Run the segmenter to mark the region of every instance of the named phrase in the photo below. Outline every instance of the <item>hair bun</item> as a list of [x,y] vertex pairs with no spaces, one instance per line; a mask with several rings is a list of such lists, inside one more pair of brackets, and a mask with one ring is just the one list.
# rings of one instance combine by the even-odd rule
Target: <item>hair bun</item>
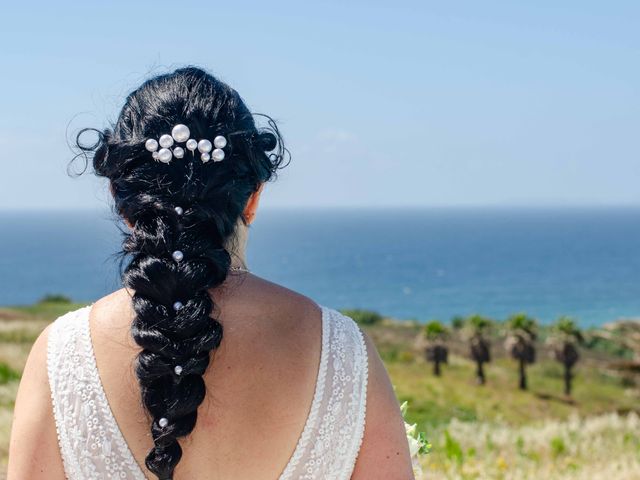
[[274,150],[277,146],[277,139],[275,135],[269,132],[263,132],[258,134],[257,143],[263,151],[270,151]]

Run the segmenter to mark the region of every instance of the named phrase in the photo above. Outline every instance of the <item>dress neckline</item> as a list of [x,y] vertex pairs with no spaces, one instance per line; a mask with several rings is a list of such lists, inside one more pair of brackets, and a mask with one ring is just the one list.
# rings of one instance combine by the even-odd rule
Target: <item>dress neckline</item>
[[[321,352],[316,377],[314,393],[303,429],[299,436],[293,452],[278,479],[285,480],[289,478],[291,473],[303,454],[310,439],[323,397],[329,352],[330,324],[330,315],[327,307],[319,305],[321,312]],[[78,310],[77,314],[84,314],[82,325],[82,332],[85,338],[89,356],[88,360],[90,369],[94,373],[100,396],[104,400],[104,404],[108,413],[108,420],[112,423],[119,435],[119,440],[131,463],[137,467],[142,478],[147,479],[145,472],[135,458],[124,435],[120,429],[105,391],[97,364],[91,333],[90,322],[90,314],[94,303]]]

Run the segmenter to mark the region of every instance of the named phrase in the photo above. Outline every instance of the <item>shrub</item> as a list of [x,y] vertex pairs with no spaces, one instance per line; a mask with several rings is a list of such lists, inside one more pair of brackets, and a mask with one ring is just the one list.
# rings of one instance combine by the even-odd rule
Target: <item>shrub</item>
[[454,316],[451,320],[451,325],[452,329],[456,330],[460,330],[464,327],[465,323],[465,321],[464,317],[460,316]]
[[345,315],[351,317],[354,321],[360,325],[373,325],[378,323],[384,318],[380,314],[374,311],[359,309],[346,309],[340,311]]
[[72,303],[72,302],[71,298],[61,294],[47,294],[41,298],[38,303]]

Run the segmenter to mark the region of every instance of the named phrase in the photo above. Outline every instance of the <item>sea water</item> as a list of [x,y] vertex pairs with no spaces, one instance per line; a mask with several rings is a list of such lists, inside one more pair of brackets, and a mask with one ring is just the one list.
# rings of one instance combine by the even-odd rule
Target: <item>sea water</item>
[[[251,229],[247,262],[254,273],[307,295],[322,304],[338,308],[366,308],[399,318],[450,320],[452,316],[479,313],[500,319],[514,312],[526,312],[547,323],[561,315],[574,316],[582,326],[596,325],[618,318],[640,317],[640,209],[624,208],[556,209],[480,209],[273,210],[261,212]],[[0,306],[32,303],[48,293],[61,293],[80,301],[92,301],[120,286],[118,257],[122,235],[108,212],[69,211],[65,212],[0,212]]]

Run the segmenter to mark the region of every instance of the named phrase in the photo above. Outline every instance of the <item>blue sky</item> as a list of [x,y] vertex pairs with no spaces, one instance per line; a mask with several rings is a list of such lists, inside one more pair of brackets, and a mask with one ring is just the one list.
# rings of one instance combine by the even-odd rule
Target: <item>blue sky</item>
[[363,2],[195,2],[60,2],[12,2],[3,7],[1,36],[3,68],[0,77],[0,209],[49,208],[95,208],[105,202],[106,187],[89,176],[70,180],[64,171],[71,156],[64,132],[87,126],[102,127],[117,114],[125,95],[149,75],[187,64],[203,66],[236,88],[254,111],[269,113],[279,122],[293,156],[292,163],[265,195],[266,206],[327,206],[640,205],[640,43],[638,2],[553,1]]

